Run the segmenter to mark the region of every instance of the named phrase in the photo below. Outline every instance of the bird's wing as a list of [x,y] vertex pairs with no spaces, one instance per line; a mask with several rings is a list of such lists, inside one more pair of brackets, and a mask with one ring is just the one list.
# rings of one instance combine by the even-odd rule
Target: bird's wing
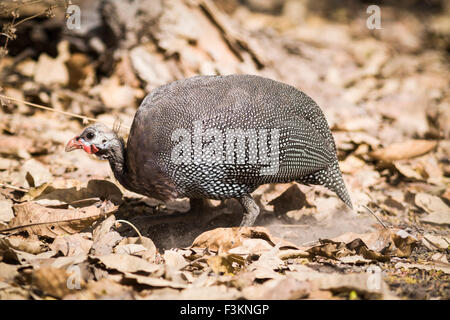
[[329,167],[335,160],[335,156],[333,152],[333,146],[319,134],[310,122],[301,118],[295,118],[285,121],[279,122],[277,126],[279,130],[278,150],[270,148],[270,152],[276,156],[271,157],[269,163],[243,164],[236,164],[226,167],[225,173],[222,179],[226,181],[241,183],[241,182],[282,181],[292,181],[298,178],[318,171]]

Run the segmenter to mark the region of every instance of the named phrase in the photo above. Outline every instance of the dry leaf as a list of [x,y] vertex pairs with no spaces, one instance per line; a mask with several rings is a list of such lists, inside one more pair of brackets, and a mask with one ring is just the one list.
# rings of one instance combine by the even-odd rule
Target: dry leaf
[[313,285],[318,285],[321,290],[329,290],[335,293],[355,291],[361,296],[371,299],[394,299],[395,297],[390,291],[388,286],[380,274],[380,278],[376,277],[369,273],[362,273],[358,274],[347,274],[343,275],[339,274],[332,274],[313,280]]
[[29,153],[31,148],[33,144],[32,140],[23,137],[9,136],[0,135],[0,154],[12,155],[20,158],[27,159],[31,157]]
[[143,276],[130,273],[125,273],[124,278],[129,279],[135,280],[137,283],[150,286],[153,287],[172,287],[170,288],[181,289],[186,288],[189,286],[187,284],[171,281],[165,279],[146,276]]
[[111,229],[114,225],[116,220],[114,215],[111,215],[95,227],[93,233],[93,244],[90,253],[93,255],[100,255],[98,256],[106,255],[112,253],[113,249],[122,239],[119,233],[115,231],[111,231]]
[[43,252],[47,250],[47,246],[45,244],[38,240],[34,239],[29,239],[18,236],[16,237],[12,236],[1,240],[5,243],[5,244],[14,249],[32,254],[37,254]]
[[436,248],[439,250],[443,250],[441,251],[448,249],[450,246],[450,237],[446,236],[438,236],[430,234],[425,234],[422,239],[422,243],[431,251],[435,250]]
[[407,178],[417,180],[424,180],[424,179],[421,174],[414,169],[411,165],[409,161],[394,161],[394,165],[397,170],[404,176]]
[[33,159],[29,159],[21,166],[21,171],[28,184],[24,187],[37,187],[52,180],[52,175],[47,167],[40,162]]
[[110,78],[104,78],[100,85],[91,89],[90,94],[99,94],[103,102],[108,108],[117,109],[134,105],[136,90],[131,87],[127,85],[120,85],[120,81],[118,77],[114,76]]
[[235,271],[235,270],[232,265],[232,262],[229,261],[226,256],[220,255],[215,255],[217,256],[212,256],[208,258],[207,259],[207,263],[214,273],[218,274],[233,275]]
[[69,74],[67,68],[65,64],[70,55],[69,50],[69,44],[66,40],[58,44],[58,56],[55,58],[53,58],[44,53],[40,55],[37,63],[34,69],[34,80],[39,83],[46,85],[57,84],[66,85],[69,80]]
[[[52,296],[57,298],[61,298],[66,295],[70,293],[74,289],[69,289],[68,282],[71,275],[63,269],[56,268],[52,267],[45,266],[33,272],[32,282],[33,286],[44,292],[44,294]],[[80,283],[80,287],[85,285],[82,279],[79,279]]]
[[399,269],[402,268],[410,269],[415,268],[413,269],[429,270],[427,271],[434,270],[438,270],[442,271],[447,274],[450,274],[450,264],[446,263],[432,263],[428,264],[408,263],[399,262],[395,264],[395,268]]
[[393,144],[385,148],[374,151],[369,155],[375,159],[384,161],[389,162],[397,160],[408,159],[416,157],[424,154],[434,149],[437,145],[437,141],[423,140],[411,140],[407,141]]
[[97,202],[101,199],[109,200],[116,204],[120,204],[122,201],[122,193],[118,187],[112,182],[104,180],[93,180],[95,179],[89,181],[85,187],[79,181],[73,180],[63,180],[55,181],[49,184],[45,184],[40,187],[30,189],[29,192],[22,197],[21,201],[28,201],[33,200],[38,203],[45,205],[45,201],[53,201],[52,205],[65,204],[70,204],[74,206],[86,206],[86,201],[91,202],[87,204],[91,204],[93,202]]
[[65,296],[63,300],[92,300],[96,299],[117,300],[127,300],[135,298],[135,296],[133,293],[133,289],[128,286],[122,285],[108,278],[104,278],[97,281],[91,281],[85,286],[84,290],[78,290],[72,293]]
[[294,278],[286,277],[287,278],[274,279],[266,281],[263,285],[251,286],[244,288],[242,292],[245,299],[254,300],[293,300],[305,298],[308,296],[311,289],[310,283],[306,281],[300,281]]
[[304,207],[312,207],[313,205],[312,203],[308,203],[306,195],[302,192],[296,183],[289,188],[285,191],[278,197],[267,203],[274,206],[274,213],[279,216],[283,215],[287,212],[293,210],[298,210]]
[[57,252],[53,251],[48,251],[42,252],[38,254],[32,254],[22,251],[10,247],[9,242],[5,241],[6,239],[0,239],[0,257],[3,257],[4,260],[12,260],[17,262],[23,265],[32,264],[36,261],[47,259],[57,254]]
[[14,216],[12,208],[12,201],[8,200],[0,200],[0,221],[5,222],[9,222],[10,220],[14,218]]
[[250,239],[261,239],[265,241],[273,247],[277,244],[280,244],[281,248],[299,249],[296,246],[287,241],[271,236],[268,230],[263,227],[236,227],[232,228],[217,228],[213,230],[207,231],[198,236],[190,247],[205,247],[211,250],[221,252],[227,252],[231,249],[242,245],[245,240]]
[[381,261],[389,261],[390,257],[409,257],[417,244],[417,240],[403,230],[392,228],[387,230],[383,229],[367,234],[357,234],[350,232],[344,234],[332,240],[324,239],[320,240],[321,244],[306,250],[313,255],[318,255],[333,259],[338,259],[345,262],[348,261],[341,257],[352,256],[356,253],[366,259]]
[[365,259],[363,256],[359,255],[351,255],[353,256],[348,256],[340,257],[339,260],[344,263],[351,264],[358,264],[356,265],[370,263],[371,261],[372,260]]
[[103,217],[111,214],[117,210],[117,206],[115,206],[110,202],[104,203],[100,208],[95,205],[83,208],[75,209],[56,209],[48,208],[32,202],[26,202],[26,203],[15,205],[14,208],[16,216],[10,222],[7,229],[0,230],[0,232],[12,232],[25,231],[30,235],[34,234],[53,238],[59,235],[76,233],[92,225],[93,222]]
[[[135,251],[133,254],[142,258],[147,261],[152,263],[156,261],[156,257],[157,251],[156,247],[151,239],[146,237],[140,236],[142,237],[131,237],[125,238],[121,241],[120,241],[119,245],[115,247],[117,254],[121,247],[126,251],[125,246],[137,246],[145,249],[140,251]],[[137,247],[133,247],[134,249],[130,248],[130,250],[137,250]]]
[[0,283],[3,281],[7,281],[12,280],[19,274],[18,270],[19,266],[17,265],[5,264],[7,263],[0,262]]
[[420,219],[423,223],[424,222],[432,224],[445,225],[450,225],[450,209],[439,197],[435,196],[425,193],[418,193],[415,198],[416,205],[420,207],[430,214],[425,217]]
[[257,261],[252,262],[247,268],[251,273],[252,271],[256,279],[275,279],[280,277],[281,275],[273,270],[279,271],[284,265],[284,263],[279,257],[279,246],[277,245],[269,251],[262,254]]
[[145,272],[149,274],[158,273],[156,272],[161,271],[162,266],[150,263],[140,258],[131,255],[123,254],[111,254],[107,255],[101,256],[96,256],[95,259],[99,260],[106,268],[112,270],[116,270],[123,273],[128,273]]
[[165,250],[164,253],[163,257],[166,264],[172,267],[176,270],[180,270],[184,268],[184,267],[188,265],[188,263],[185,259],[182,254],[174,250]]
[[58,236],[54,239],[53,243],[48,246],[53,250],[61,253],[65,256],[74,256],[84,254],[84,255],[88,254],[92,246],[93,241],[86,238],[89,234],[84,235],[80,233],[75,234],[71,235]]
[[137,244],[128,244],[120,245],[120,244],[114,247],[114,253],[119,254],[125,254],[132,255],[147,250],[143,245]]

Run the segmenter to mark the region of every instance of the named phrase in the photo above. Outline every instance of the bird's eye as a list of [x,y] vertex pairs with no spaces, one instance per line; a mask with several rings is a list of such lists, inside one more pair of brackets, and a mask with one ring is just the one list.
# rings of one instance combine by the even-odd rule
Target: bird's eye
[[95,136],[95,134],[91,132],[89,132],[90,133],[87,133],[86,137],[88,138],[86,139],[90,139],[89,140],[94,138]]

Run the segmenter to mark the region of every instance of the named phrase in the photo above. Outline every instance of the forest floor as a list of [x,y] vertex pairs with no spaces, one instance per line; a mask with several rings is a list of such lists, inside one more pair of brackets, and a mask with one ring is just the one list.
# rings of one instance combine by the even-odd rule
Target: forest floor
[[[54,18],[45,2],[23,7],[17,20],[11,18],[11,6],[0,10],[1,23],[15,21],[8,30],[17,37],[8,41],[8,53],[0,62],[0,90],[1,99],[0,120],[0,299],[371,299],[450,299],[450,158],[450,75],[449,70],[450,6],[444,2],[434,8],[381,6],[381,29],[367,29],[367,7],[354,0],[341,7],[330,7],[323,1],[292,1],[267,12],[257,12],[234,1],[155,0],[141,6],[111,1],[98,2],[79,1],[84,17],[79,30],[66,30],[61,8],[51,8]],[[191,214],[188,198],[164,203],[127,191],[114,179],[108,163],[82,152],[64,153],[65,144],[81,132],[89,120],[33,107],[23,101],[98,120],[111,125],[120,121],[125,139],[137,108],[147,92],[167,82],[200,74],[224,74],[252,73],[288,83],[308,94],[322,107],[336,141],[341,168],[355,208],[348,210],[333,193],[320,187],[307,187],[295,183],[260,186],[253,194],[262,211],[254,227],[237,228],[243,213],[237,200],[208,201],[201,215]],[[38,13],[36,18],[16,23]]]

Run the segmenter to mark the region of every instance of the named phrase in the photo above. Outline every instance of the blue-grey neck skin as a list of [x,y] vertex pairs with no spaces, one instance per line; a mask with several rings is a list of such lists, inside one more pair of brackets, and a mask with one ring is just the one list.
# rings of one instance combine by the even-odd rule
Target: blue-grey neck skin
[[126,150],[125,143],[122,138],[117,138],[111,145],[113,146],[107,151],[106,156],[108,160],[115,177],[124,187],[128,189],[127,177],[126,154]]

